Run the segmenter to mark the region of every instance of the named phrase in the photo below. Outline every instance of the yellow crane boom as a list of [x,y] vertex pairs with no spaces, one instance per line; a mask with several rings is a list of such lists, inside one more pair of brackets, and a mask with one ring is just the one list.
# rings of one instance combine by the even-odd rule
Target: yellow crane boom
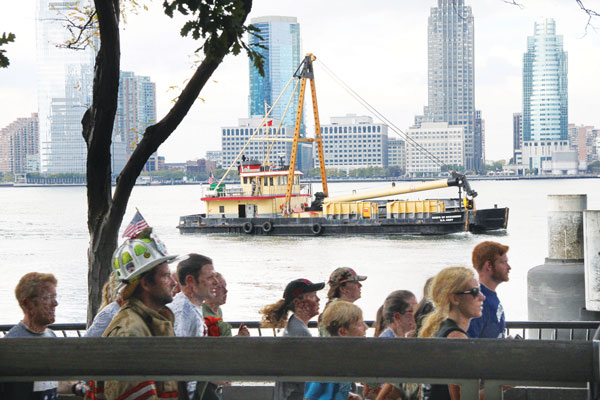
[[471,189],[469,183],[464,175],[453,173],[452,177],[448,179],[442,179],[428,182],[412,183],[401,186],[396,186],[383,189],[374,190],[351,194],[328,197],[324,199],[324,203],[357,201],[362,200],[384,197],[400,194],[409,193],[455,186],[463,188],[469,196],[476,197],[477,193]]

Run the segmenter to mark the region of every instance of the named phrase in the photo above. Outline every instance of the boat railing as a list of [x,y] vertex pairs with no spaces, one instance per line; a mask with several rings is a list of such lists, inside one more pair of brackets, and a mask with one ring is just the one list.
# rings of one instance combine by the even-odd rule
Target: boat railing
[[[600,321],[507,321],[507,334],[513,337],[518,337],[533,340],[549,339],[552,340],[592,340],[594,333],[600,325]],[[61,323],[49,325],[51,329],[60,336],[65,337],[81,337],[85,334],[86,326],[84,323]],[[230,323],[235,330],[243,323],[247,326],[250,331],[252,336],[279,336],[282,332],[274,329],[266,328],[261,327],[258,321],[245,322],[237,321],[231,321]],[[3,337],[14,325],[12,324],[0,325],[0,337]],[[313,330],[317,329],[317,321],[309,321],[309,328]],[[373,327],[373,321],[366,321],[369,326]],[[372,329],[370,329],[370,336],[372,336]]]
[[[142,380],[213,381],[223,380],[240,382],[307,381],[334,382],[410,382],[443,384],[452,383],[461,385],[461,399],[479,399],[480,384],[483,379],[486,400],[506,399],[505,385],[526,387],[532,390],[543,388],[566,388],[577,391],[576,395],[556,397],[547,394],[533,398],[586,398],[597,399],[596,389],[600,380],[600,342],[579,340],[482,340],[402,339],[402,346],[395,340],[384,340],[373,338],[327,338],[287,337],[222,338],[144,337],[81,338],[68,337],[63,339],[45,338],[36,339],[16,338],[0,340],[0,382],[30,381],[99,380],[138,381]],[[249,395],[235,398],[250,399]]]

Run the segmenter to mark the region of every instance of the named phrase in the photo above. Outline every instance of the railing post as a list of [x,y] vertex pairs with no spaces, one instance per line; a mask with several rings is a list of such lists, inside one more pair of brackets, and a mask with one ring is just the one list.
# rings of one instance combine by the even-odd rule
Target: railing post
[[485,400],[503,400],[503,384],[499,381],[489,380],[485,380],[484,386],[484,390]]
[[588,383],[588,400],[596,400],[600,395],[600,326],[596,331],[592,339],[593,349],[593,370],[592,381]]
[[[467,381],[463,381],[460,383],[461,389],[461,399],[470,400],[479,400],[479,380],[469,380]],[[487,400],[487,396],[486,399]]]

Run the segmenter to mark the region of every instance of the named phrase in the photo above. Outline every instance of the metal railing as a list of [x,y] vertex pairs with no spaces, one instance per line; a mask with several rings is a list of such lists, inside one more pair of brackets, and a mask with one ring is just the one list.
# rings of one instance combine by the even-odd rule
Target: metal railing
[[580,340],[482,340],[420,339],[382,340],[374,338],[297,338],[293,337],[259,338],[195,338],[155,337],[133,338],[109,338],[23,339],[19,338],[0,340],[0,381],[68,380],[79,379],[134,381],[143,380],[257,381],[388,382],[454,383],[461,384],[462,399],[479,399],[479,380],[485,380],[485,400],[503,399],[503,385],[538,387],[557,387],[594,388],[598,381],[596,343]]
[[[507,321],[507,334],[514,336],[516,331],[523,338],[528,339],[579,340],[591,340],[595,331],[600,325],[600,321],[547,321],[543,322],[535,321]],[[85,334],[86,326],[84,323],[61,323],[50,325],[50,329],[64,337],[81,337]],[[257,321],[243,322],[252,332],[256,332],[251,336],[277,336],[278,332],[276,330],[268,328],[261,328],[260,323]],[[14,325],[11,324],[0,325],[0,337],[4,336]],[[241,321],[228,322],[236,329],[243,323]],[[309,328],[317,329],[317,321],[309,321]],[[371,327],[374,321],[365,321]]]

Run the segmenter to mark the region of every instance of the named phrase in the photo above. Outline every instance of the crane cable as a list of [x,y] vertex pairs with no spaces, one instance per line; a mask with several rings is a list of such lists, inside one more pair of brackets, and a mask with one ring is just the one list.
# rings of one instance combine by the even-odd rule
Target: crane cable
[[[298,79],[291,93],[290,98],[287,104],[276,131],[275,135],[271,141],[270,145],[267,140],[267,146],[268,148],[265,156],[264,163],[268,162],[270,154],[275,143],[275,139],[279,136],[280,131],[286,116],[295,94],[298,89],[298,86],[300,82],[300,79]],[[286,85],[286,89],[284,91],[289,87]],[[267,138],[270,136],[267,134]]]
[[431,160],[441,166],[448,166],[448,165],[420,144],[399,128],[376,109],[372,106],[350,87],[330,69],[323,62],[321,58],[317,59],[317,60],[327,74],[334,80],[359,103],[369,111],[377,116],[380,120],[388,125],[390,129],[412,146],[416,147],[423,152]]
[[269,110],[265,115],[258,126],[254,130],[252,134],[238,154],[225,173],[221,178],[215,188],[219,188],[231,170],[239,159],[254,137],[258,132],[270,115],[273,109],[280,99],[294,78],[292,75],[288,81],[285,87]]

